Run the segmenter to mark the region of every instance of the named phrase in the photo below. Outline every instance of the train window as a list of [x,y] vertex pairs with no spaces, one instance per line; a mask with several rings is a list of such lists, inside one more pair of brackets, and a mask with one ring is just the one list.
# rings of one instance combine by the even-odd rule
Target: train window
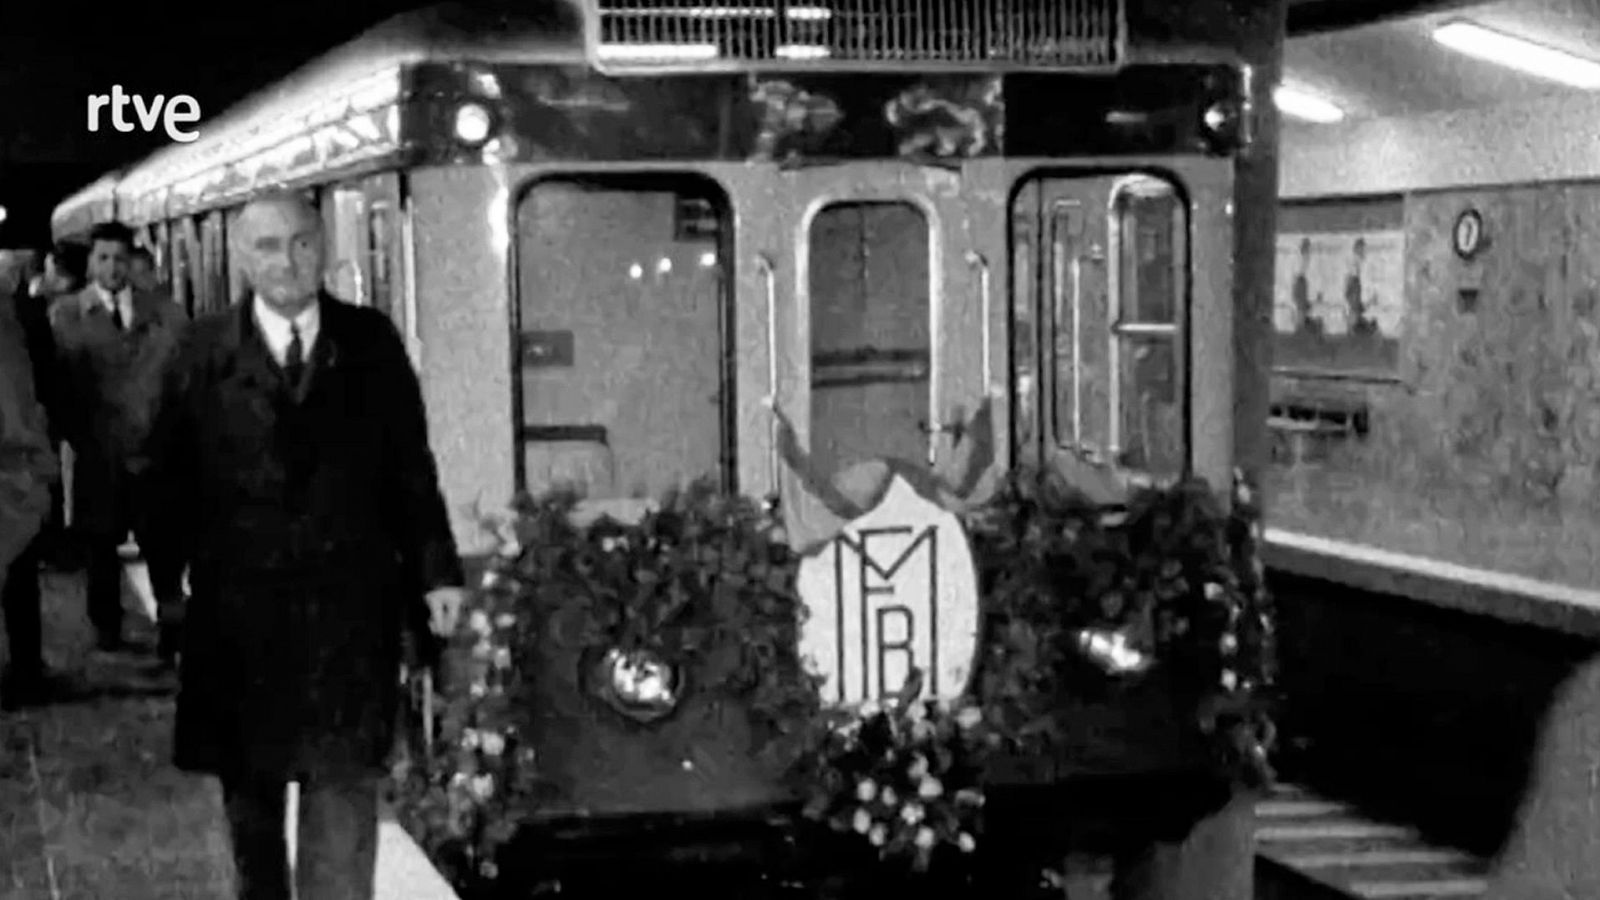
[[1184,201],[1169,181],[1140,175],[1118,183],[1111,202],[1111,300],[1113,317],[1111,363],[1117,374],[1111,385],[1111,405],[1115,412],[1109,444],[1119,466],[1159,476],[1174,476],[1182,473],[1187,460],[1182,375],[1182,315],[1187,282],[1187,222]]
[[175,221],[171,225],[173,248],[173,279],[174,299],[183,305],[192,317],[204,313],[197,289],[199,262],[198,232],[192,219],[186,217]]
[[565,483],[583,488],[591,498],[659,496],[664,490],[709,477],[731,486],[732,450],[725,386],[730,385],[725,340],[732,269],[725,261],[731,224],[728,201],[719,186],[699,176],[665,175],[543,180],[518,203],[516,218],[521,416],[519,486],[537,493]]
[[367,267],[372,305],[390,315],[396,306],[394,272],[393,274],[395,244],[393,210],[388,204],[374,203],[369,211],[367,221],[367,244],[368,252]]
[[[1187,208],[1181,192],[1170,181],[1146,175],[1093,176],[1036,181],[1042,233],[1038,279],[1043,288],[1048,330],[1036,329],[1046,352],[1055,443],[1090,462],[1112,466],[1134,480],[1180,476],[1189,464],[1185,375],[1188,362],[1183,338],[1188,286]],[[1018,217],[1026,225],[1032,218],[1025,204]],[[1019,243],[1030,242],[1026,231],[1018,230]],[[1018,317],[1019,327],[1026,331],[1026,316]]]
[[[229,253],[226,260],[227,297],[233,300],[245,297],[251,290],[242,266],[243,260],[241,254]],[[242,212],[242,207],[237,207],[226,212],[224,219],[225,234],[234,234],[239,217]]]
[[1055,431],[1058,442],[1101,462],[1107,446],[1110,426],[1109,349],[1106,333],[1111,319],[1108,292],[1100,289],[1104,268],[1103,220],[1097,217],[1093,195],[1055,197],[1047,204],[1046,233],[1048,259],[1044,261],[1052,328],[1048,355],[1053,364],[1053,406]]
[[329,291],[341,299],[357,305],[372,305],[366,269],[366,198],[359,188],[337,187],[326,193],[322,211],[327,232]]
[[818,212],[809,229],[808,285],[811,328],[811,454],[825,472],[873,458],[926,459],[928,440],[931,296],[928,221],[920,209],[905,202],[852,202],[829,205]]
[[224,309],[231,301],[226,260],[224,224],[221,211],[207,214],[200,221],[200,262],[197,281],[199,296],[197,305],[204,311]]
[[152,225],[154,235],[153,246],[153,252],[156,269],[162,282],[170,288],[174,283],[171,261],[170,240],[169,228],[167,222],[159,222]]

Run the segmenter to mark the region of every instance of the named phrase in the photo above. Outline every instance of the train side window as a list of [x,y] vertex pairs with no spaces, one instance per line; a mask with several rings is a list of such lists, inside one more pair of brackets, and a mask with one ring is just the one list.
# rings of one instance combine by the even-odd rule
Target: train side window
[[367,252],[365,247],[367,226],[365,212],[368,200],[359,188],[338,187],[324,194],[322,213],[327,234],[329,291],[340,299],[361,306],[371,305],[370,284],[365,267]]
[[171,229],[173,252],[173,287],[174,299],[184,307],[192,317],[204,313],[196,288],[197,276],[199,269],[198,234],[192,219],[186,217],[172,222]]
[[199,296],[197,306],[207,312],[226,308],[233,298],[228,296],[229,283],[226,262],[224,224],[220,211],[204,215],[200,222],[200,261],[197,282]]
[[1111,198],[1110,245],[1112,334],[1109,365],[1117,374],[1110,383],[1112,416],[1109,446],[1118,466],[1163,478],[1181,475],[1187,464],[1184,318],[1187,290],[1187,211],[1183,198],[1169,181],[1140,175],[1119,182]]
[[162,283],[170,289],[174,284],[171,261],[170,236],[168,224],[164,222],[158,222],[152,226],[154,237],[152,250],[154,258],[156,271]]
[[394,232],[395,228],[394,209],[387,204],[380,202],[370,206],[367,218],[367,270],[372,305],[391,316],[398,303],[395,294],[396,281],[394,277],[395,251],[396,246]]
[[927,457],[931,354],[930,331],[931,297],[928,220],[920,209],[907,202],[853,202],[832,204],[819,211],[810,226],[807,264],[811,329],[811,455],[821,471],[833,472],[854,463],[881,458],[921,460]]
[[[241,255],[229,252],[227,256],[226,277],[228,287],[226,295],[230,302],[245,297],[250,291],[248,280],[243,270]],[[243,207],[236,207],[227,211],[224,218],[224,229],[226,234],[233,235]]]

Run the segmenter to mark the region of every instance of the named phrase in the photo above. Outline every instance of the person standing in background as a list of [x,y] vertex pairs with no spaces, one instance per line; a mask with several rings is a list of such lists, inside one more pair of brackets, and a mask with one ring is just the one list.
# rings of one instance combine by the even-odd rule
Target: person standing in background
[[[341,302],[322,291],[326,253],[321,218],[302,198],[286,194],[256,198],[244,208],[230,234],[250,291],[239,303],[194,321],[169,372],[150,448],[155,539],[187,567],[193,592],[185,614],[174,744],[178,767],[220,779],[242,900],[372,900],[376,858],[378,785],[393,746],[404,636],[427,605],[437,635],[453,632],[464,596],[462,571],[429,442],[422,391],[397,330],[382,313]],[[291,885],[284,825],[286,785],[301,784],[295,876]]]
[[[51,317],[63,379],[61,386],[62,432],[73,451],[73,521],[87,557],[87,610],[102,652],[129,650],[123,634],[122,565],[119,549],[132,530],[141,539],[149,504],[140,497],[140,479],[149,462],[145,445],[158,402],[163,370],[172,357],[188,318],[184,310],[169,298],[135,289],[128,280],[134,239],[128,227],[115,222],[98,225],[92,230],[88,268],[91,283],[79,293],[59,299],[52,308]],[[170,663],[176,651],[175,621],[182,604],[181,571],[175,571],[155,544],[141,541],[162,621],[160,655]]]
[[[0,707],[8,709],[36,700],[44,681],[41,613],[38,588],[38,561],[32,552],[50,509],[49,485],[58,476],[57,461],[51,442],[46,414],[34,391],[32,360],[23,326],[16,313],[16,296],[22,292],[24,277],[21,268],[0,263],[0,593],[9,641],[9,660],[4,676],[0,678]],[[26,579],[32,580],[32,592],[13,588],[26,587]],[[12,585],[12,578],[25,579],[21,585]]]
[[154,258],[150,250],[144,247],[135,247],[130,257],[130,269],[129,280],[135,290],[151,293],[160,292],[162,287],[161,278],[156,268]]

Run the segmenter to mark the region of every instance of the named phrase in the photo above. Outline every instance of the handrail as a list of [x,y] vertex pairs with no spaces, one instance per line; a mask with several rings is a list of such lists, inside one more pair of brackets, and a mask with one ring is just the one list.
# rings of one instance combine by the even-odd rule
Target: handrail
[[992,304],[990,270],[987,258],[981,253],[975,250],[968,250],[965,257],[970,267],[977,268],[979,273],[980,310],[981,322],[980,332],[982,345],[981,358],[982,393],[985,397],[994,389],[992,370],[992,350],[991,346],[992,334]]
[[[769,255],[763,253],[757,255],[756,264],[765,281],[766,294],[767,338],[769,398],[775,413],[779,407],[778,386],[778,342],[776,329],[777,311],[777,292],[775,263]],[[772,493],[777,494],[779,490],[778,424],[776,414],[769,418],[769,475]]]

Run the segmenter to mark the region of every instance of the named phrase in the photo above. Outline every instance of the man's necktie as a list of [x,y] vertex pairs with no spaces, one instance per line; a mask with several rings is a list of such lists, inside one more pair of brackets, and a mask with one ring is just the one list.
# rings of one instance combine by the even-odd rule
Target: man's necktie
[[291,323],[291,339],[285,354],[284,367],[285,373],[292,388],[298,388],[304,371],[304,353],[301,335],[297,326]]
[[114,296],[111,300],[111,313],[113,321],[118,331],[126,331],[127,325],[123,315],[120,300]]

